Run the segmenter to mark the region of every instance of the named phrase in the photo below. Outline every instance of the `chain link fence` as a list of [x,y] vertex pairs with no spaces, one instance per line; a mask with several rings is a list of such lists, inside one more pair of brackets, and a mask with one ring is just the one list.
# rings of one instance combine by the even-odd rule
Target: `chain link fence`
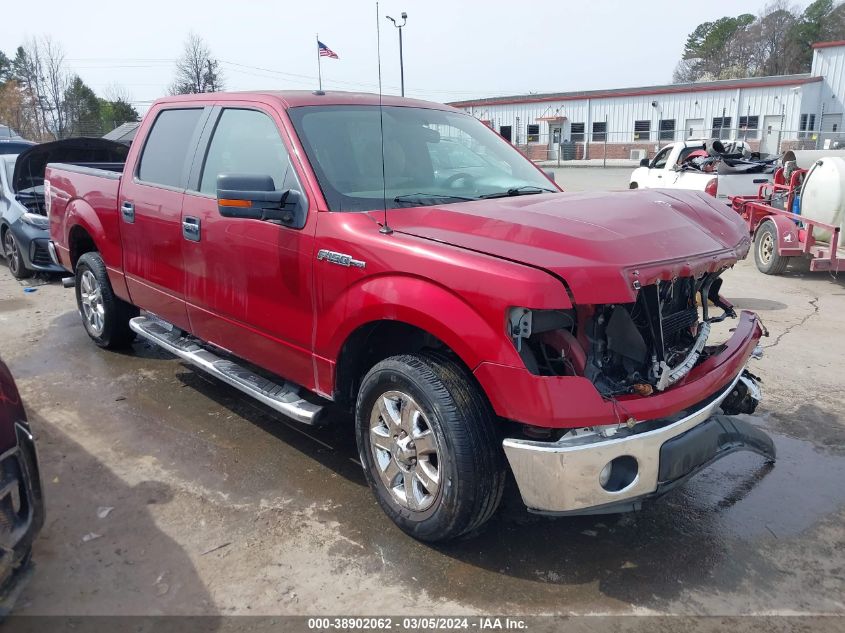
[[660,149],[673,142],[693,138],[721,138],[724,142],[736,140],[744,142],[752,152],[779,155],[788,150],[817,149],[845,149],[845,134],[836,132],[822,132],[811,130],[753,130],[730,128],[718,130],[708,130],[690,136],[679,131],[641,131],[637,130],[613,131],[594,131],[590,134],[583,133],[573,134],[561,140],[558,132],[523,135],[519,142],[513,142],[515,147],[534,162],[562,166],[583,164],[607,166],[637,166],[642,159],[652,159]]

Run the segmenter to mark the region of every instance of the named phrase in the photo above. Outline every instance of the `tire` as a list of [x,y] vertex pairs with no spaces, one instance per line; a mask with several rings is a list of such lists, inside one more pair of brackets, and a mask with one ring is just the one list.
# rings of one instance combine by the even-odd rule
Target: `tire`
[[11,274],[17,279],[25,279],[33,276],[34,271],[27,268],[22,257],[19,244],[10,228],[7,228],[3,235],[3,251],[7,261]]
[[776,229],[771,221],[765,221],[759,228],[755,236],[754,245],[754,252],[755,262],[759,271],[765,274],[772,275],[778,275],[783,273],[786,269],[792,257],[781,256],[777,251],[778,238]]
[[629,189],[638,189],[638,183],[636,182],[631,182],[629,185]]
[[98,346],[109,349],[115,349],[129,346],[135,338],[135,333],[129,328],[129,320],[139,314],[138,309],[118,298],[113,292],[104,263],[99,253],[89,252],[82,255],[77,262],[75,290],[78,308],[88,335]]
[[[356,439],[366,478],[381,508],[405,532],[416,539],[432,542],[450,540],[478,528],[492,516],[500,503],[505,482],[504,454],[494,427],[494,415],[485,397],[462,367],[441,356],[421,354],[390,357],[374,366],[363,379],[356,404]],[[373,439],[390,449],[374,447]]]

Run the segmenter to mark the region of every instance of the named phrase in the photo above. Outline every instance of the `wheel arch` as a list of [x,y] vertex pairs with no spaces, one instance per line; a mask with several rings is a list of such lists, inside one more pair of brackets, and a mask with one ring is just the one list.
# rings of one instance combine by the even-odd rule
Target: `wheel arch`
[[472,375],[471,369],[460,355],[441,339],[420,326],[404,321],[392,319],[379,319],[362,324],[350,333],[340,348],[335,369],[334,396],[339,403],[346,405],[354,405],[358,389],[363,378],[370,369],[386,358],[403,354],[415,354],[425,351],[434,351],[447,357],[465,369],[468,375]]
[[84,254],[88,252],[99,252],[96,243],[88,230],[82,224],[75,224],[70,229],[68,235],[68,245],[70,256],[72,269],[75,271],[78,260]]
[[773,226],[777,240],[778,249],[791,249],[798,248],[799,242],[797,228],[794,222],[789,218],[778,215],[768,215],[760,220],[754,228],[752,239],[756,241],[758,234],[767,224]]

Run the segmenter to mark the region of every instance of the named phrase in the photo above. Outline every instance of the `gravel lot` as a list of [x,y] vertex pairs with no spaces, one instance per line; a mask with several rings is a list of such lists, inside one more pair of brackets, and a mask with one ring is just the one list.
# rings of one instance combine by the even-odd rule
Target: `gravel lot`
[[[383,516],[366,486],[357,460],[350,418],[337,414],[331,428],[314,430],[297,426],[141,341],[128,353],[105,352],[90,343],[79,321],[72,293],[53,281],[28,294],[5,270],[0,268],[0,352],[16,376],[37,434],[47,499],[48,520],[34,551],[36,571],[19,604],[20,614],[459,614],[497,613],[630,614],[842,614],[845,610],[845,411],[841,376],[845,321],[845,279],[798,269],[779,277],[765,277],[747,260],[727,274],[723,292],[739,307],[758,311],[771,333],[764,358],[752,369],[763,378],[765,401],[751,421],[773,434],[780,457],[771,469],[758,456],[740,452],[707,469],[688,484],[636,514],[550,520],[527,514],[511,490],[501,511],[480,536],[447,545],[430,547],[407,538]],[[566,189],[626,188],[629,169],[560,169],[558,180]],[[114,508],[102,519],[97,511]]]

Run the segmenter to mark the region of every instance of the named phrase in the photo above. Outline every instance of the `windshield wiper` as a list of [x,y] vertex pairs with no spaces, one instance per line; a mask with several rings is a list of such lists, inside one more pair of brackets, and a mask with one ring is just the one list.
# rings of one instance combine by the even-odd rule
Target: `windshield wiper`
[[515,187],[508,189],[505,191],[491,193],[480,196],[480,198],[488,199],[522,195],[546,193],[546,192],[557,193],[557,190],[531,185],[522,185],[524,186]]
[[412,193],[408,194],[398,195],[393,199],[395,203],[400,203],[420,204],[426,201],[449,200],[453,200],[468,201],[477,200],[477,198],[465,196],[448,194],[428,193]]

